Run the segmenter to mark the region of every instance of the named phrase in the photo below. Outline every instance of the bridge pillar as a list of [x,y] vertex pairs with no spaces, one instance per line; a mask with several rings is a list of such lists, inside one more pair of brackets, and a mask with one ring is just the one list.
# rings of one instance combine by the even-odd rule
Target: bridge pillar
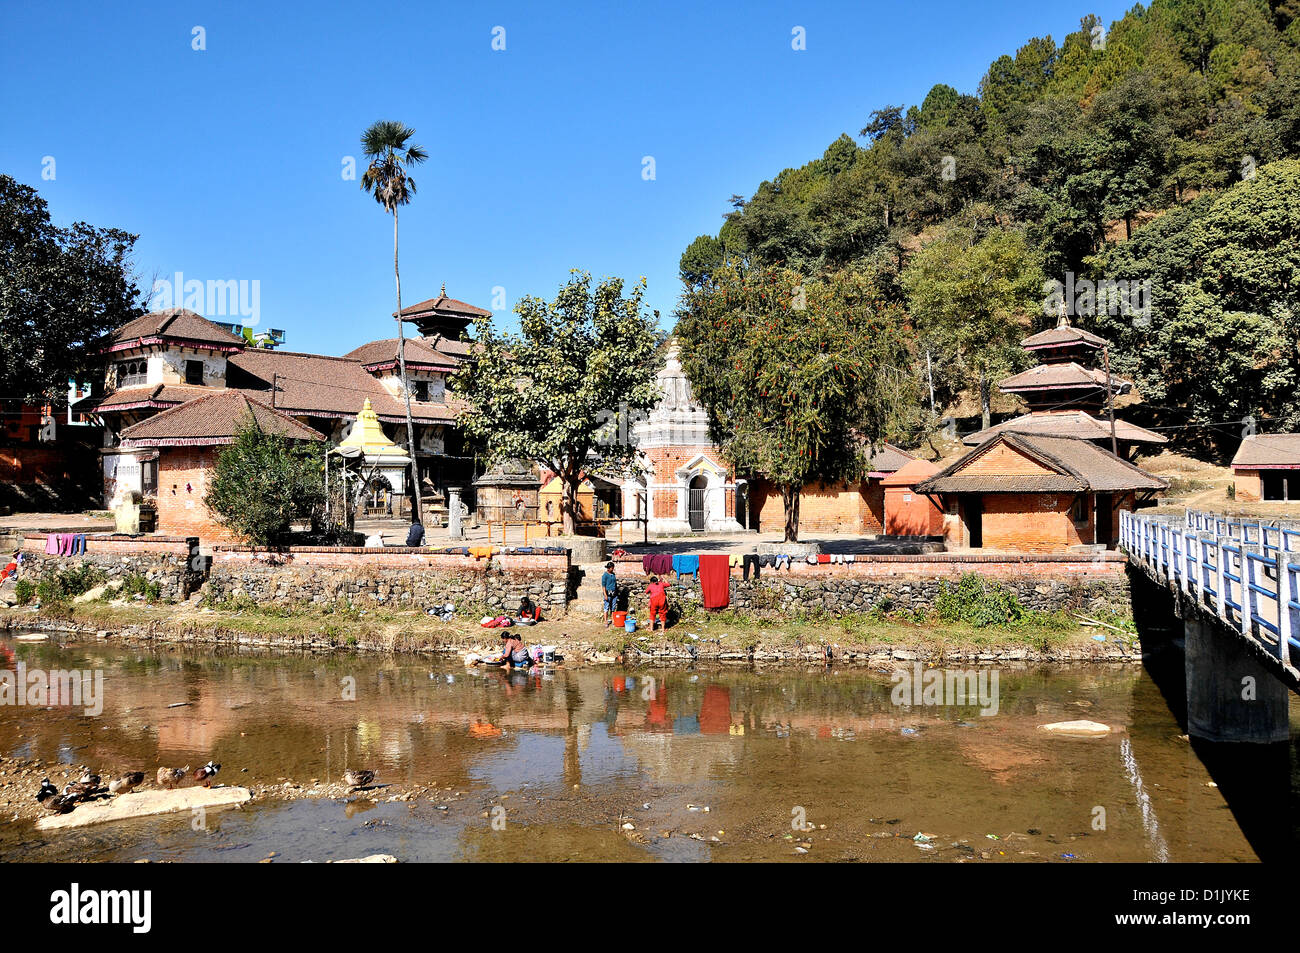
[[1193,737],[1210,741],[1270,743],[1289,741],[1288,688],[1258,661],[1239,636],[1190,610],[1184,619],[1188,733]]

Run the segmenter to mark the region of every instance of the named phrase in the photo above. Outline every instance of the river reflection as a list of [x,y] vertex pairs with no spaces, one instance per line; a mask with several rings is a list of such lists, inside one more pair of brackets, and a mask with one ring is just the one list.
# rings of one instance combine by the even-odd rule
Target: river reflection
[[[1244,837],[1239,807],[1227,803],[1145,671],[1137,666],[999,668],[998,713],[983,715],[978,705],[901,707],[892,703],[890,675],[853,667],[819,670],[550,668],[525,674],[465,669],[453,660],[247,653],[95,644],[17,644],[6,638],[0,644],[30,668],[103,670],[105,699],[98,718],[65,709],[0,707],[0,755],[90,765],[102,773],[221,761],[223,783],[255,786],[338,781],[346,768],[371,768],[395,791],[426,784],[435,788],[408,802],[389,802],[386,788],[371,802],[258,800],[246,809],[213,815],[206,830],[193,831],[187,818],[150,819],[48,836],[19,821],[0,827],[0,859],[114,859],[258,860],[329,860],[387,851],[404,860],[749,859],[1007,862],[1254,860],[1264,836],[1289,844],[1293,830]],[[1053,737],[1038,726],[1083,717],[1117,729],[1103,739]],[[1294,757],[1286,745],[1280,786],[1284,801],[1296,790]],[[5,787],[0,802],[32,796]]]

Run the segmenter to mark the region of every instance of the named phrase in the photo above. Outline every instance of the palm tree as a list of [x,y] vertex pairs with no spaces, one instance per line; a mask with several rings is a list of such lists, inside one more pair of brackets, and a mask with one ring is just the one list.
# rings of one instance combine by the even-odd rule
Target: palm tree
[[416,131],[397,121],[383,120],[374,123],[365,130],[361,140],[364,153],[371,161],[361,178],[361,187],[394,216],[394,268],[396,284],[399,369],[404,397],[408,446],[412,457],[413,521],[422,523],[422,500],[411,409],[410,387],[404,358],[405,344],[402,315],[400,273],[398,263],[398,207],[409,203],[416,192],[416,184],[407,169],[426,160],[429,154],[419,145],[407,144]]

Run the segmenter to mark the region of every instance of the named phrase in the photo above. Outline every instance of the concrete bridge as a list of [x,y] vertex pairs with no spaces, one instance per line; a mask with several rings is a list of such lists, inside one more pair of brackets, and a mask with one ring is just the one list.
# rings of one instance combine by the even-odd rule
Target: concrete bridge
[[1300,692],[1300,640],[1300,530],[1279,524],[1230,518],[1220,514],[1188,511],[1182,520],[1121,512],[1119,544],[1132,565],[1172,594],[1174,614],[1183,622],[1188,733],[1208,741],[1283,742],[1289,740],[1289,692]]

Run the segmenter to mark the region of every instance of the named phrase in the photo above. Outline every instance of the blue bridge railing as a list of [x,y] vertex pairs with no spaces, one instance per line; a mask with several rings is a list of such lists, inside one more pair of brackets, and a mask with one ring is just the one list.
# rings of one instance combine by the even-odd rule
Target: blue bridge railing
[[1120,546],[1133,561],[1144,566],[1150,573],[1216,613],[1224,624],[1238,629],[1244,637],[1261,645],[1287,668],[1294,670],[1292,659],[1300,643],[1300,529],[1189,510],[1182,521],[1120,512]]

